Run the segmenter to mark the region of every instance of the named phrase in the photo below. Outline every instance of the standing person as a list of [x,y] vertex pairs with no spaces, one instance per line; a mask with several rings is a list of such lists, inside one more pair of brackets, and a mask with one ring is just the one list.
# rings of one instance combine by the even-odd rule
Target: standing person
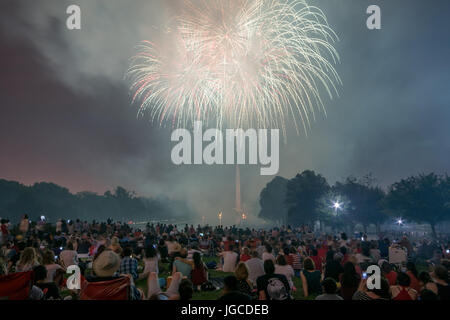
[[269,260],[264,261],[264,265],[265,275],[258,277],[257,282],[257,289],[259,300],[290,300],[290,288],[289,283],[285,276],[279,274],[275,274],[275,266],[272,260],[268,259]]
[[253,286],[256,286],[256,282],[257,278],[265,274],[263,261],[259,257],[258,252],[255,250],[251,252],[251,254],[252,258],[249,260],[245,262],[248,268],[249,272],[249,280],[252,282]]
[[313,294],[322,294],[321,281],[321,272],[317,270],[312,259],[307,257],[304,262],[304,268],[301,273],[301,277],[302,281],[304,297],[306,298]]
[[1,234],[0,243],[0,244],[7,243],[9,236],[8,224],[8,220],[4,219],[1,219],[0,236]]
[[220,255],[223,259],[223,264],[222,271],[225,272],[234,272],[237,262],[238,258],[238,254],[237,253],[233,251],[234,247],[231,243],[228,247],[228,250],[224,251],[225,252],[220,253]]
[[56,233],[58,233],[62,232],[62,219],[59,219],[56,223]]
[[29,227],[29,221],[28,216],[26,213],[21,220],[20,223],[19,227],[19,231],[24,235],[26,235],[28,233]]

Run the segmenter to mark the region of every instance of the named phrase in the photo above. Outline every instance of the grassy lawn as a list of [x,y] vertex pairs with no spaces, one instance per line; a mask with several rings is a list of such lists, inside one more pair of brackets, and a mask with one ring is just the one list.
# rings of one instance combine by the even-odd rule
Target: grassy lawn
[[[217,291],[201,292],[194,292],[193,299],[191,300],[217,300],[222,294],[222,290],[215,290]],[[294,300],[305,300],[305,298],[303,294],[302,284],[300,278],[294,278],[294,283],[297,289],[297,290],[294,294]],[[215,270],[208,270],[209,278],[225,278],[226,276],[233,275],[233,273],[226,273],[221,271]],[[169,268],[169,264],[164,264],[160,263],[160,271],[159,278],[166,278],[171,275]],[[147,292],[147,286],[146,279],[143,279],[136,282],[137,287],[141,289],[145,292]],[[206,257],[203,259],[206,263],[211,261],[215,261],[218,265],[218,258],[210,257]],[[315,296],[311,296],[306,299],[307,300],[314,300]]]

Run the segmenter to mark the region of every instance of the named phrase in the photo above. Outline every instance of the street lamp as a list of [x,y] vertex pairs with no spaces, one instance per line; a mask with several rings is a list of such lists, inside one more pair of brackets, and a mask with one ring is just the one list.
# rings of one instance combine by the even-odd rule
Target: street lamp
[[219,219],[219,224],[221,227],[222,223],[222,218],[223,214],[221,211],[218,215]]

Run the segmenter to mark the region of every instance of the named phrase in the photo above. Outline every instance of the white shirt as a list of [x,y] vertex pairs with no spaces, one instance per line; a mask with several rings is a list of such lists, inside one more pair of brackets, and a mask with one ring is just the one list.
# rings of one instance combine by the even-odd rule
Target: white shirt
[[275,274],[279,274],[284,275],[287,279],[289,283],[291,289],[293,288],[294,284],[293,282],[294,272],[293,268],[289,265],[283,265],[285,266],[277,265],[275,267]]
[[223,269],[222,267],[223,272],[234,272],[236,266],[238,255],[236,252],[226,251],[227,252],[223,252],[222,255],[224,260],[223,265]]
[[63,250],[60,254],[60,258],[63,263],[65,267],[67,267],[71,265],[76,265],[78,264],[77,253],[75,250]]
[[261,276],[265,274],[263,261],[261,259],[257,258],[252,258],[245,262],[249,270],[249,274],[248,279],[255,285],[256,285],[256,281],[259,276]]
[[264,252],[262,256],[262,260],[264,261],[268,260],[272,260],[275,264],[275,260],[276,261],[274,256],[270,253],[266,252]]

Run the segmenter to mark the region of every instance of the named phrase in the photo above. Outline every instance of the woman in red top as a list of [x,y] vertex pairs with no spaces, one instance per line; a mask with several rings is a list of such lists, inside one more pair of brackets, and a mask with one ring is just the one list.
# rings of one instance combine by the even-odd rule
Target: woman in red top
[[244,247],[242,251],[242,253],[240,257],[240,261],[243,262],[245,262],[251,259],[250,252],[249,248],[248,247]]
[[416,300],[418,295],[416,290],[415,290],[409,286],[411,282],[409,277],[406,273],[400,272],[397,277],[398,285],[394,286],[391,287],[391,291],[392,299],[395,300]]
[[194,252],[193,257],[193,269],[191,272],[191,279],[194,286],[196,287],[200,286],[208,281],[208,276],[207,269],[202,260],[199,252]]
[[392,286],[396,285],[397,281],[397,274],[394,270],[393,272],[391,265],[386,261],[384,261],[381,267],[383,276],[388,280],[390,286]]

